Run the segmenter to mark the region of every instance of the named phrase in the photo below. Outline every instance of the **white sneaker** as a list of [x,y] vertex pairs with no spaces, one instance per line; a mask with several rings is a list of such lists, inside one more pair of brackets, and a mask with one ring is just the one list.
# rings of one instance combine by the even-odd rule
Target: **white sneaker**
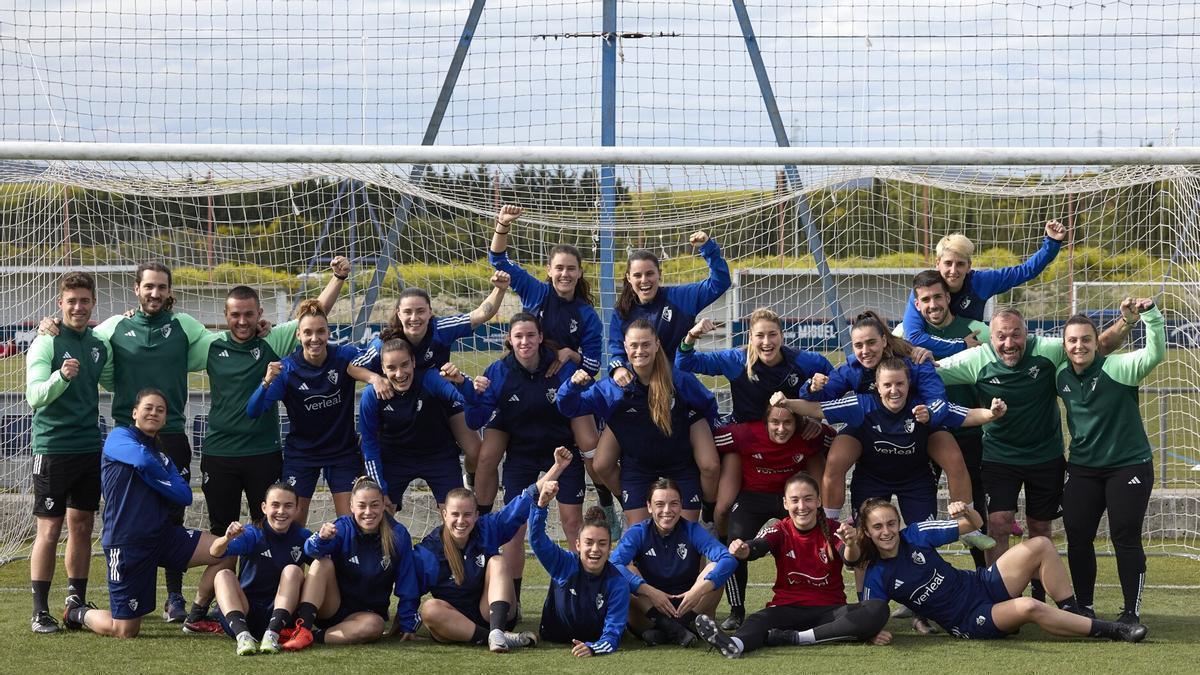
[[488,642],[489,650],[494,653],[506,653],[512,649],[528,647],[535,647],[537,643],[537,637],[534,633],[527,631],[518,633],[503,631],[499,629],[494,629],[489,634]]
[[256,654],[258,651],[258,641],[246,630],[236,636],[237,644],[236,652],[238,656],[247,656]]

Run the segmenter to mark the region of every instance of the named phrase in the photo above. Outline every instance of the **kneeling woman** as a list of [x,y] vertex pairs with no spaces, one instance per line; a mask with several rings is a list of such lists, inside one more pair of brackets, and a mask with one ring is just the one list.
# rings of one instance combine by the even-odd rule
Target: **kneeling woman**
[[594,506],[588,510],[575,543],[577,554],[569,553],[553,542],[546,533],[547,507],[558,492],[558,482],[551,481],[542,485],[537,504],[530,508],[528,538],[531,549],[550,575],[551,585],[543,607],[539,632],[541,639],[571,645],[572,656],[582,657],[616,652],[628,618],[629,598],[628,584],[617,568],[608,562],[611,549],[610,529],[602,507]]
[[156,569],[181,570],[201,565],[213,565],[219,561],[208,552],[215,536],[169,523],[170,507],[191,505],[192,490],[158,443],[157,435],[167,418],[166,396],[157,389],[147,388],[138,392],[132,414],[133,426],[116,428],[106,437],[101,460],[101,486],[104,503],[102,542],[107,560],[110,611],[99,610],[74,595],[68,597],[63,617],[65,627],[74,630],[86,627],[98,634],[126,638],[136,637],[140,630],[141,618],[156,608],[155,587]]
[[670,478],[659,478],[649,488],[646,505],[651,517],[628,528],[609,560],[625,577],[633,597],[629,620],[631,630],[650,645],[667,642],[687,646],[695,642],[692,627],[697,614],[712,614],[720,599],[720,591],[736,567],[736,561],[726,548],[700,524],[681,518],[682,506],[679,486]]
[[[890,635],[882,631],[888,619],[886,601],[870,600],[854,605],[847,605],[843,582],[843,556],[858,555],[852,551],[844,551],[822,510],[818,480],[801,471],[786,481],[782,504],[789,517],[748,542],[738,539],[731,542],[729,549],[739,560],[753,560],[769,554],[774,555],[777,572],[772,599],[764,609],[749,616],[733,636],[724,634],[709,615],[699,616],[696,623],[700,634],[728,658],[737,658],[762,646],[806,645],[837,641],[873,641],[878,644],[890,642]],[[835,534],[844,540],[854,529],[844,523]]]
[[422,584],[433,596],[421,605],[420,615],[433,638],[440,642],[457,642],[489,647],[492,652],[502,653],[518,647],[536,646],[537,638],[532,632],[510,633],[516,622],[515,590],[512,576],[499,549],[526,523],[531,505],[537,500],[542,485],[559,477],[571,461],[572,453],[564,447],[558,447],[554,454],[555,462],[539,480],[507,503],[502,510],[480,516],[474,492],[464,488],[451,490],[441,511],[443,523],[427,535],[414,551],[421,560]]
[[245,525],[235,521],[228,526],[225,535],[216,539],[208,549],[215,558],[239,557],[240,574],[226,568],[218,573],[215,580],[216,598],[222,614],[222,628],[237,641],[237,655],[275,654],[281,650],[280,634],[290,624],[299,599],[304,573],[303,566],[312,561],[303,552],[303,545],[312,533],[294,522],[299,507],[295,488],[281,481],[269,486],[261,509],[265,519],[262,525]]
[[285,651],[298,651],[315,642],[331,644],[354,644],[374,641],[383,635],[388,616],[389,596],[393,591],[398,599],[396,624],[404,640],[412,639],[419,623],[417,608],[420,595],[411,538],[406,528],[385,512],[383,490],[372,478],[359,477],[350,490],[350,514],[325,524],[304,542],[304,553],[315,560],[306,574],[297,612],[296,627],[290,639],[282,645]]
[[[858,545],[861,541],[862,556],[867,562],[864,599],[895,600],[914,612],[929,618],[957,637],[973,639],[996,639],[1015,632],[1023,625],[1033,622],[1048,633],[1063,636],[1090,637],[1137,642],[1145,638],[1148,629],[1142,624],[1099,621],[1075,613],[1078,609],[1065,568],[1051,540],[1044,537],[1033,537],[1007,550],[992,566],[983,570],[959,570],[943,560],[935,548],[956,541],[961,534],[981,526],[982,516],[962,502],[952,502],[948,508],[953,520],[912,523],[901,531],[898,511],[889,501],[870,499],[859,508],[859,536],[847,539],[847,556],[859,556]],[[1046,590],[1060,608],[1021,595],[1032,578],[1040,578]]]

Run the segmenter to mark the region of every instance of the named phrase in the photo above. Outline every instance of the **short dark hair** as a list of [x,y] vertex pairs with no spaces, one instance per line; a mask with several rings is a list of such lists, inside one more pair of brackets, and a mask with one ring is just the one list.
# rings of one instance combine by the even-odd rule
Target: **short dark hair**
[[87,272],[79,271],[74,271],[65,274],[60,278],[59,285],[59,289],[60,295],[68,290],[79,289],[87,289],[95,299],[95,281],[93,276]]
[[935,270],[925,270],[915,275],[913,279],[912,286],[913,290],[924,288],[935,285],[939,285],[944,289],[947,294],[952,293],[948,284],[939,272]]
[[257,291],[251,287],[244,285],[238,285],[230,289],[227,293],[226,300],[232,299],[241,300],[254,300],[256,304],[261,305],[260,297]]

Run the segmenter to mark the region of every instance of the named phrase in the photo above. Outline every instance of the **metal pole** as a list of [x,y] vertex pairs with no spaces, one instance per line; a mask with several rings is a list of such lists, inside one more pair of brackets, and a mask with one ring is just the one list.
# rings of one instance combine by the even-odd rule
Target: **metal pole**
[[[599,245],[600,265],[600,313],[602,322],[606,325],[612,316],[612,310],[615,305],[615,284],[613,228],[615,224],[616,192],[615,167],[611,163],[600,166]],[[606,147],[616,146],[617,30],[617,0],[603,0],[602,26],[603,40],[602,45],[601,146]],[[603,362],[607,364],[611,355],[608,346],[608,340],[603,340]]]

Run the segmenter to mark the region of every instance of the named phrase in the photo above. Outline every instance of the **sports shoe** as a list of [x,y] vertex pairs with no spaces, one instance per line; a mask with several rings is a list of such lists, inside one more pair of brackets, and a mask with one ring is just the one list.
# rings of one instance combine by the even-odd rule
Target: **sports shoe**
[[767,646],[790,646],[798,644],[797,635],[797,631],[786,629],[778,629],[772,628],[767,631],[764,643]]
[[744,623],[745,617],[745,612],[744,607],[731,607],[729,616],[720,624],[720,628],[725,631],[730,632],[736,631]]
[[742,648],[727,635],[719,629],[715,621],[711,617],[701,614],[696,617],[695,624],[700,635],[723,655],[727,658],[732,659],[739,658],[742,654]]
[[680,622],[670,618],[666,618],[655,622],[661,628],[667,638],[667,642],[684,647],[690,647],[696,643],[697,639],[696,635]]
[[976,531],[962,535],[960,539],[965,546],[981,550],[988,550],[992,548],[996,545],[995,539],[985,534]]
[[1123,609],[1116,620],[1117,623],[1124,624],[1140,624],[1140,616],[1134,613]]
[[280,635],[270,631],[266,631],[258,648],[259,653],[266,654],[278,654],[281,650]]
[[43,610],[33,615],[31,619],[31,628],[32,632],[42,634],[48,634],[58,632],[60,628],[59,624],[48,612]]
[[1080,605],[1072,608],[1072,612],[1089,619],[1096,619],[1097,617],[1093,607]]
[[[1116,623],[1119,639],[1127,642],[1134,643],[1142,641],[1148,635],[1148,628],[1144,625],[1137,623],[1121,622]],[[1124,618],[1124,613],[1121,618]]]
[[236,636],[237,645],[236,650],[237,656],[247,656],[256,654],[258,651],[258,642],[248,631],[244,631]]
[[297,624],[288,640],[284,642],[281,646],[284,651],[293,652],[302,650],[308,647],[315,641],[311,631],[307,626],[303,625],[303,620],[298,619]]
[[657,628],[650,628],[638,635],[645,643],[649,647],[665,644],[669,642],[668,638],[665,632]]
[[63,618],[63,626],[69,630],[78,630],[84,627],[83,621],[75,621],[70,618],[73,611],[84,608],[93,609],[97,607],[92,603],[84,603],[82,599],[77,595],[70,595],[65,599]]
[[922,635],[931,635],[941,631],[931,622],[924,617],[914,616],[912,622],[912,626],[915,631]]
[[295,631],[295,627],[283,627],[279,633],[279,640],[281,644],[286,642],[291,639]]
[[186,602],[182,595],[174,593],[169,595],[164,606],[163,617],[166,622],[171,623],[183,623],[187,617]]
[[911,610],[905,606],[901,605],[891,613],[890,618],[896,619],[897,618],[910,618],[914,616]]
[[517,633],[494,629],[489,633],[488,642],[489,650],[493,653],[506,653],[515,648],[535,647],[537,643],[537,636],[533,633],[528,631]]
[[610,534],[611,541],[615,543],[622,535],[623,529],[621,517],[617,513],[615,504],[611,504],[602,508],[606,519],[609,524]]
[[224,629],[219,622],[211,620],[203,616],[196,620],[189,620],[184,622],[182,629],[183,632],[189,634],[216,634],[223,633]]

